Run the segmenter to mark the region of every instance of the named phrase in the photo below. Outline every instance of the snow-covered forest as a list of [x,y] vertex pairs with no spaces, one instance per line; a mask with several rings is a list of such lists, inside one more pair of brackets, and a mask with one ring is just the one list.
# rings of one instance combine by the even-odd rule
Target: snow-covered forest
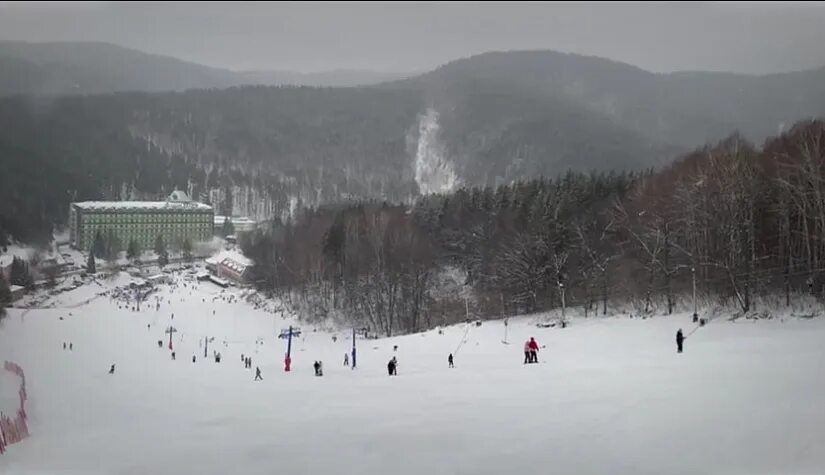
[[294,220],[242,241],[245,252],[258,262],[258,286],[281,294],[312,317],[323,318],[332,313],[373,327],[388,335],[414,331],[464,320],[469,310],[486,318],[567,307],[589,315],[608,314],[619,305],[639,314],[672,313],[679,307],[692,310],[694,286],[699,301],[723,306],[743,315],[767,311],[755,301],[771,297],[789,306],[800,295],[825,298],[825,228],[825,121],[804,121],[758,148],[737,135],[695,151],[660,170],[635,173],[569,173],[554,179],[536,179],[505,186],[461,189],[449,194],[424,196],[413,206],[371,202],[309,209]]

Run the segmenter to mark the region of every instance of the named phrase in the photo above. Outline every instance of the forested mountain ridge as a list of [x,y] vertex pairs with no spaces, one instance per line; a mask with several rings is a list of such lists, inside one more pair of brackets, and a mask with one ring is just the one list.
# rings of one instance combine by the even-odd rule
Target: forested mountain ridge
[[449,87],[471,81],[496,83],[535,96],[561,96],[610,118],[652,140],[689,148],[719,140],[736,130],[757,143],[788,128],[797,120],[821,116],[825,110],[825,67],[812,70],[755,76],[742,74],[688,71],[663,74],[652,73],[634,66],[601,58],[549,51],[522,51],[492,52],[453,61],[423,75],[387,83],[381,87],[410,86],[425,89],[435,94]]
[[462,322],[470,315],[491,318],[567,308],[585,316],[622,311],[643,317],[692,309],[692,294],[699,297],[705,319],[718,309],[729,318],[760,318],[820,306],[825,292],[825,126],[825,121],[802,121],[758,149],[738,134],[692,152],[661,170],[636,173],[568,173],[557,178],[528,180],[497,187],[462,187],[453,193],[422,196],[413,207],[370,202],[306,210],[288,224],[242,238],[244,252],[257,261],[257,282],[260,289],[275,292],[310,319],[337,316],[347,327],[364,325],[387,336]]
[[246,85],[351,86],[376,83],[405,76],[400,74],[358,70],[335,70],[316,73],[300,73],[288,71],[234,71],[206,66],[165,56],[150,54],[106,43],[91,42],[63,43],[33,43],[9,41],[0,41],[0,96],[19,94],[50,95],[79,94],[101,94],[117,92],[161,92],[191,89],[212,89]]
[[13,97],[0,101],[0,166],[11,172],[0,179],[0,198],[5,198],[0,229],[22,240],[47,235],[52,224],[64,222],[69,202],[74,199],[137,199],[163,195],[176,186],[215,205],[220,213],[242,213],[261,218],[286,217],[298,207],[348,199],[380,198],[395,201],[409,201],[422,192],[448,191],[459,183],[495,184],[538,175],[552,175],[567,169],[606,169],[621,161],[622,167],[641,168],[662,159],[665,153],[642,138],[598,116],[553,98],[537,101],[511,95],[504,97],[466,89],[453,98],[455,106],[442,116],[420,90],[408,89],[274,87],[243,87],[216,91],[204,90],[157,94],[123,93],[114,95],[49,98]]
[[341,88],[251,86],[155,93],[132,92],[100,95],[14,96],[0,100],[0,241],[10,236],[24,241],[47,239],[52,225],[64,223],[69,202],[74,199],[154,198],[177,187],[215,205],[220,214],[247,214],[259,218],[287,218],[301,207],[339,201],[375,199],[410,203],[419,194],[448,192],[462,185],[493,186],[542,176],[551,177],[569,171],[637,170],[663,166],[678,155],[738,130],[756,144],[781,125],[819,115],[825,108],[825,83],[822,70],[756,77],[710,73],[653,74],[628,65],[602,59],[544,51],[519,51],[485,54],[453,62],[418,77],[371,86]]

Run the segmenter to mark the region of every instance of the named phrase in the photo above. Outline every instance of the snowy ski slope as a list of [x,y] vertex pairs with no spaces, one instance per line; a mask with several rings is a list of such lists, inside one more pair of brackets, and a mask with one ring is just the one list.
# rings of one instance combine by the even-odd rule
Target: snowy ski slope
[[[55,308],[26,311],[14,308],[0,330],[0,358],[19,362],[27,373],[31,437],[0,457],[0,474],[132,474],[136,475],[285,474],[686,474],[825,474],[825,323],[822,319],[750,322],[713,321],[687,339],[684,354],[676,354],[675,331],[693,329],[687,315],[644,320],[623,318],[576,320],[568,329],[537,329],[529,317],[510,319],[509,346],[501,343],[505,331],[501,321],[485,322],[481,327],[458,325],[443,331],[376,340],[358,340],[358,370],[344,368],[341,361],[351,346],[351,335],[345,330],[333,336],[302,324],[303,335],[293,342],[293,372],[283,373],[284,341],[273,336],[294,321],[239,303],[220,300],[222,289],[206,282],[190,289],[163,287],[160,311],[145,303],[140,313],[121,307],[107,297],[93,297],[115,284],[87,285],[56,298]],[[538,365],[523,365],[522,344],[533,335],[542,346]],[[215,337],[209,349],[222,352],[222,363],[203,358],[202,337]],[[171,323],[178,331],[172,336],[177,359],[172,362],[165,330]],[[398,377],[388,377],[385,363],[395,354],[399,360]],[[324,362],[324,377],[313,377],[312,363],[318,358]],[[447,355],[457,350],[465,333],[468,337],[456,355],[454,369],[447,368]],[[253,370],[243,369],[240,353],[253,356]],[[254,382],[254,366],[261,366],[264,381]],[[63,341],[74,343],[74,351],[62,350]],[[15,380],[0,376],[0,385]],[[116,374],[106,374],[114,362]]]

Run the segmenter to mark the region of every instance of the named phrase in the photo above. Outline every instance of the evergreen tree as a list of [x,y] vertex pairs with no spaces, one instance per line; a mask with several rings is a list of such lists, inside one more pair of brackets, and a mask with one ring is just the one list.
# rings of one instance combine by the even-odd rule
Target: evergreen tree
[[91,274],[95,274],[96,272],[96,265],[94,253],[90,252],[88,260],[87,259],[86,271]]
[[55,287],[57,284],[58,268],[51,266],[42,271],[46,278],[48,287]]
[[140,257],[141,253],[141,249],[139,243],[134,239],[130,239],[127,250],[127,258],[132,261],[136,260]]
[[155,241],[154,246],[154,251],[159,257],[162,253],[163,255],[166,251],[166,246],[162,235],[158,235]]
[[94,256],[98,258],[105,258],[106,254],[106,244],[103,235],[99,229],[98,229],[95,234],[93,246],[91,251]]
[[168,264],[168,253],[165,242],[163,239],[162,235],[158,235],[155,241],[154,250],[158,257],[158,264],[161,268]]
[[2,274],[0,274],[0,313],[4,306],[11,302],[11,294],[9,285]]
[[184,259],[188,261],[191,260],[192,256],[192,244],[191,242],[188,238],[183,240],[182,245],[181,247]]
[[229,218],[230,217],[225,217],[224,223],[223,224],[221,234],[222,232],[222,237],[225,237],[234,234],[234,226]]
[[168,252],[164,249],[158,256],[158,264],[161,268],[167,265],[168,265],[169,261],[168,256]]
[[34,281],[27,263],[23,260],[15,257],[12,264],[11,275],[11,282],[13,285],[17,285],[25,287],[31,290],[34,286]]
[[121,245],[119,240],[116,234],[111,229],[107,231],[104,240],[105,245],[104,246],[105,252],[104,252],[106,260],[115,262],[118,258],[119,254]]

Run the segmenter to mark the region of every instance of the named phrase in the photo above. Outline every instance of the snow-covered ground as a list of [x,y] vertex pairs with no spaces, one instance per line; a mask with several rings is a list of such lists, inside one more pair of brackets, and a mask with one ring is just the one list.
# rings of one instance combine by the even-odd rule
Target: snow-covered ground
[[21,383],[20,377],[10,372],[3,370],[2,365],[3,361],[0,361],[0,412],[12,418],[15,416],[19,407],[19,395],[18,391]]
[[[90,284],[55,297],[53,309],[12,309],[0,332],[0,359],[16,360],[26,370],[31,437],[0,457],[0,474],[328,474],[503,474],[526,473],[591,474],[825,474],[825,319],[795,319],[732,323],[718,318],[686,339],[685,354],[675,353],[675,329],[693,330],[687,315],[642,320],[622,318],[577,320],[567,329],[537,329],[529,317],[510,320],[507,346],[502,322],[486,322],[480,327],[460,325],[416,335],[378,340],[358,340],[358,370],[342,367],[343,354],[351,349],[351,336],[344,332],[332,336],[303,325],[304,334],[293,342],[293,372],[283,372],[284,341],[273,336],[293,321],[242,302],[226,302],[238,290],[223,290],[209,283],[162,288],[160,309],[145,303],[139,313],[98,293],[129,280],[125,277],[102,285]],[[522,343],[532,335],[541,343],[540,364],[523,366]],[[251,356],[265,378],[257,383],[240,362],[241,353]],[[222,352],[222,363],[203,358],[202,337],[215,337],[208,350]],[[165,330],[171,323],[177,330],[172,339],[178,359],[171,361]],[[399,361],[398,377],[388,377],[385,363],[395,354]],[[317,358],[324,362],[324,377],[313,377],[312,364]],[[456,369],[447,368],[447,354],[456,353]],[[73,343],[73,351],[62,350],[63,341]],[[4,386],[17,379],[0,378]],[[114,362],[116,374],[106,374]]]

